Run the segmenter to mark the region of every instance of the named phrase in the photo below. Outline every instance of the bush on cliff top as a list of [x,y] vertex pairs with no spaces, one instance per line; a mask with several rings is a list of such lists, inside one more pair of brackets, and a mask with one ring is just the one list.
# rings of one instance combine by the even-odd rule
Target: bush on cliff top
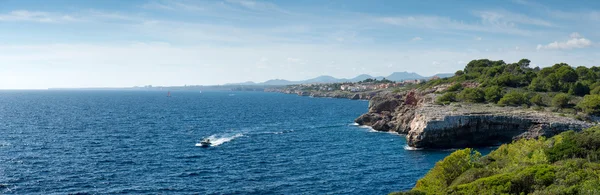
[[529,101],[527,95],[523,93],[516,91],[512,91],[503,96],[498,102],[498,105],[505,106],[520,106],[524,104],[529,104]]
[[569,102],[571,99],[570,95],[563,93],[558,93],[560,94],[556,94],[552,99],[552,106],[558,108],[566,108],[569,104]]
[[480,103],[485,101],[485,95],[484,91],[478,88],[466,88],[458,95],[459,99],[460,99],[466,102],[476,103]]
[[580,132],[567,131],[549,139],[540,138],[528,140],[522,139],[509,144],[504,144],[486,156],[482,157],[475,151],[470,149],[458,150],[436,164],[424,177],[420,179],[411,191],[396,194],[545,194],[600,194],[600,127],[593,127]]
[[456,83],[447,88],[446,91],[451,92],[455,92],[461,90],[463,87],[461,83],[460,82],[456,82]]
[[456,93],[452,92],[446,92],[446,93],[440,96],[436,99],[436,103],[439,104],[448,104],[452,102],[456,102],[457,98],[456,97]]
[[485,100],[490,103],[496,103],[503,97],[504,93],[503,89],[501,87],[497,86],[486,87],[484,94],[485,92]]

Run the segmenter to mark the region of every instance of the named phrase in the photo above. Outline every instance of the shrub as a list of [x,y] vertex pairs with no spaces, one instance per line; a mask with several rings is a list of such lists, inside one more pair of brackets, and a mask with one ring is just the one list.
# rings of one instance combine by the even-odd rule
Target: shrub
[[569,104],[570,99],[571,99],[570,95],[564,93],[560,93],[556,95],[555,95],[552,100],[552,106],[556,107],[557,108],[566,108]]
[[502,98],[503,94],[503,90],[501,87],[497,86],[492,86],[487,88],[486,87],[484,94],[485,92],[485,100],[488,102],[492,103],[496,103]]
[[458,150],[454,152],[435,165],[422,179],[418,180],[413,190],[416,190],[424,192],[428,194],[443,194],[445,189],[449,185],[458,177],[462,174],[469,169],[474,167],[476,163],[481,157],[480,153],[469,148],[461,150]]
[[539,94],[537,94],[533,96],[530,100],[530,102],[538,106],[543,106],[545,105],[543,99],[543,97]]
[[508,93],[498,101],[498,104],[504,106],[520,106],[523,104],[529,104],[527,96],[523,93],[517,92],[518,91],[513,91],[509,93]]
[[436,103],[441,104],[448,104],[452,102],[456,102],[456,93],[452,92],[448,92],[440,96],[436,99]]
[[458,83],[458,82],[454,84],[449,87],[448,87],[447,91],[449,92],[453,92],[461,90],[463,88],[461,83]]
[[485,96],[484,91],[478,88],[466,88],[459,94],[459,98],[466,102],[479,103],[484,101],[485,100]]
[[573,85],[569,91],[569,95],[570,94],[578,96],[583,96],[590,93],[590,89],[589,86],[585,85],[582,82],[578,82]]
[[578,103],[577,107],[581,109],[584,112],[588,114],[595,115],[599,115],[600,113],[600,95],[588,95],[584,96],[583,100]]
[[470,149],[458,150],[439,162],[421,179],[417,183],[411,191],[399,194],[531,194],[535,195],[550,194],[600,194],[600,137],[600,125],[579,132],[571,131],[564,132],[549,139],[542,138],[536,139],[521,139],[509,144],[504,144],[484,157]]
[[590,91],[590,94],[595,95],[600,95],[600,86],[598,86],[594,88]]
[[553,147],[548,149],[547,152],[550,161],[554,162],[565,159],[572,158],[585,158],[591,161],[596,161],[600,160],[600,127],[593,127],[583,131],[579,133],[572,131],[561,133],[558,137],[561,139],[558,139]]

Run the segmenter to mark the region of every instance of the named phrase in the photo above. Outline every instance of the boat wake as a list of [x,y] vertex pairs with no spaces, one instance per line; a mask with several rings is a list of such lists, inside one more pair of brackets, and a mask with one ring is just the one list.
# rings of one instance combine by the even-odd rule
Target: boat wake
[[262,132],[265,134],[280,134],[294,132],[294,130],[282,130],[284,131],[270,132]]
[[361,125],[357,127],[361,128],[366,129],[370,132],[381,132],[379,131],[374,130],[371,126],[369,126],[365,125]]
[[[244,135],[240,133],[236,133],[238,134],[225,134],[217,135],[217,134],[207,137],[207,139],[210,139],[211,145],[212,146],[218,146],[222,144],[230,141],[234,139],[239,137],[243,137]],[[196,143],[196,146],[201,146],[201,144],[200,143]]]

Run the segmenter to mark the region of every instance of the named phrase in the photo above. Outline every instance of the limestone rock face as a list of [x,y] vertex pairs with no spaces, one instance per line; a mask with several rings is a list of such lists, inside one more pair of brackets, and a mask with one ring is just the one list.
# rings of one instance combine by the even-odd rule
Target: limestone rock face
[[358,124],[371,126],[374,130],[385,131],[392,131],[406,135],[408,146],[420,148],[454,148],[496,145],[509,142],[516,139],[529,138],[536,138],[540,136],[549,137],[568,130],[579,130],[590,127],[591,123],[580,121],[567,117],[563,117],[554,113],[535,111],[512,107],[498,107],[493,105],[477,104],[459,104],[443,106],[433,104],[436,94],[429,92],[421,92],[415,91],[403,94],[378,96],[371,99],[369,111],[355,120]]

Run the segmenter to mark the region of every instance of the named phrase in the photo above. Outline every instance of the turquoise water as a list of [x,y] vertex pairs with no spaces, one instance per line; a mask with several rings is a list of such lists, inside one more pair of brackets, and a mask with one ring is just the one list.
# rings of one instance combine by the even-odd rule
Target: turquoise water
[[[92,193],[127,194],[325,194],[380,194],[409,189],[438,161],[452,151],[406,151],[404,137],[388,133],[379,133],[353,125],[353,119],[367,111],[368,102],[342,99],[313,98],[273,93],[251,92],[211,92],[171,91],[172,97],[166,97],[166,92],[156,91],[0,91],[0,193],[11,194]],[[204,148],[194,146],[201,138],[211,137],[216,146]]]

